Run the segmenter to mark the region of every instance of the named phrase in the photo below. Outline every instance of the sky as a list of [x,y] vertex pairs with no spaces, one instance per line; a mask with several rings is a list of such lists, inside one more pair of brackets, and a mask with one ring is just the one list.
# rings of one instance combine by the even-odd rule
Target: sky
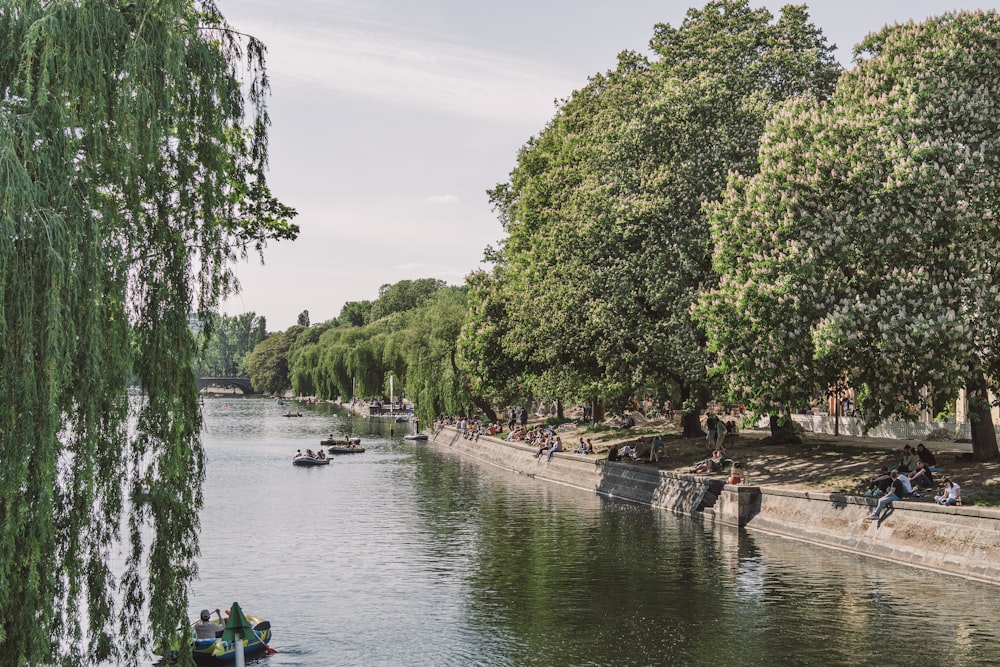
[[[589,76],[614,68],[621,50],[645,53],[657,22],[679,27],[689,7],[703,7],[701,0],[369,0],[218,0],[222,12],[234,27],[265,42],[272,91],[269,182],[274,195],[298,211],[299,239],[269,244],[262,264],[256,255],[235,267],[242,291],[224,304],[226,315],[253,312],[266,318],[268,332],[287,330],[306,309],[313,324],[336,318],[347,301],[375,300],[381,285],[430,277],[461,286],[469,273],[483,267],[484,250],[502,239],[503,229],[490,206],[487,191],[508,179],[520,148],[555,116],[558,102],[586,84]],[[812,21],[823,31],[842,65],[850,68],[854,44],[881,27],[964,9],[1000,9],[1000,0],[815,0],[807,3]],[[777,14],[786,2],[751,1]]]

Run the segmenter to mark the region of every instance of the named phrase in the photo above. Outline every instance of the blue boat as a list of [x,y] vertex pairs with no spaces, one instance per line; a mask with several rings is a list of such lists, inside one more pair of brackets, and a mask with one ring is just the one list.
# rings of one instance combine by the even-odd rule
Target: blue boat
[[216,638],[198,639],[192,631],[192,655],[197,665],[226,665],[235,663],[237,651],[241,651],[247,660],[254,659],[266,653],[276,653],[268,645],[271,638],[271,629],[269,621],[253,616],[245,616],[237,602],[233,602],[224,629]]

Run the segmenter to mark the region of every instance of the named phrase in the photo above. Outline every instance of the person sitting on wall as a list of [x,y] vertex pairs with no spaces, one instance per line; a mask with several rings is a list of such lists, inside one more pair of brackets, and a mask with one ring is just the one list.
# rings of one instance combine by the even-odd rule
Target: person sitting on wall
[[550,447],[548,448],[547,461],[551,460],[554,453],[564,451],[563,449],[562,442],[560,436],[556,435],[552,440]]
[[730,476],[726,482],[731,485],[739,485],[745,480],[745,473],[740,462],[733,461]]
[[538,440],[536,441],[538,446],[538,450],[534,456],[534,458],[539,458],[542,453],[546,452],[549,448],[548,436],[545,434],[540,436]]
[[888,470],[886,467],[882,467],[874,473],[874,474],[868,481],[869,486],[864,495],[871,497],[877,497],[885,494],[891,485],[892,479]]
[[887,494],[881,498],[872,513],[866,517],[866,520],[879,520],[884,508],[892,505],[893,502],[902,498],[906,492],[906,488],[901,480],[901,476],[898,470],[893,470],[890,474],[892,481],[891,486]]
[[935,497],[935,501],[939,504],[944,505],[962,505],[961,492],[961,487],[956,483],[952,481],[948,476],[943,479],[944,487],[941,494]]
[[620,459],[619,453],[618,449],[616,445],[611,445],[608,451],[607,456],[607,461],[619,461]]

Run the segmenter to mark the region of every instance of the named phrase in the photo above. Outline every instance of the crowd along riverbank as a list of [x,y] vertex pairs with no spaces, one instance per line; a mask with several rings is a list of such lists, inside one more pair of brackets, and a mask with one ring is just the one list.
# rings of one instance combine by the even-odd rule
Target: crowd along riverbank
[[1000,586],[1000,510],[973,506],[945,507],[923,502],[900,501],[879,521],[865,521],[875,501],[851,494],[807,491],[770,486],[730,485],[718,478],[663,470],[647,463],[607,461],[604,457],[581,455],[564,452],[535,458],[536,448],[487,436],[469,440],[450,426],[430,436],[427,444],[544,482],[559,484],[706,520],[764,532],[812,544],[984,582]]

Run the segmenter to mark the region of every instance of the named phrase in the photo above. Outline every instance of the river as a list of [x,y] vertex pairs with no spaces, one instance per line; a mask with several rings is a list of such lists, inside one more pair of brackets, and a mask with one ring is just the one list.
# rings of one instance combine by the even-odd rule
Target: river
[[[465,460],[436,446],[403,441],[401,426],[354,416],[328,405],[280,405],[268,399],[210,399],[205,401],[207,469],[198,577],[192,585],[191,615],[238,601],[245,611],[271,620],[275,653],[259,661],[262,667],[420,665],[578,666],[675,665],[983,665],[1000,663],[1000,588],[700,521],[525,478]],[[328,466],[301,468],[290,465],[293,450],[315,448],[327,433],[359,435],[366,453],[339,456]],[[304,413],[300,418],[281,417],[287,409]]]

